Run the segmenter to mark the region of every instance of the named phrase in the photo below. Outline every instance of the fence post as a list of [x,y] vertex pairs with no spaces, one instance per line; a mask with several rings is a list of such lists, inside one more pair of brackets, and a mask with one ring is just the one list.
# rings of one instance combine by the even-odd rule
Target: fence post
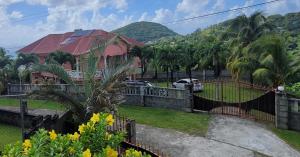
[[21,97],[20,102],[20,110],[21,124],[22,141],[26,140],[25,139],[25,135],[24,130],[25,132],[24,126],[24,122],[25,124],[24,119],[24,114],[27,114],[27,101],[22,99]]
[[126,128],[128,141],[131,143],[136,143],[136,124],[135,120],[132,120],[126,119]]
[[288,100],[287,96],[285,92],[276,91],[275,94],[275,125],[277,128],[284,129],[288,129]]
[[146,87],[142,86],[140,88],[140,93],[141,99],[140,97],[141,101],[140,99],[141,104],[145,107],[145,95],[144,97],[145,93],[145,88]]
[[238,112],[239,110],[239,116],[241,116],[241,95],[240,86],[240,82],[238,79],[238,98],[239,108]]
[[221,80],[221,98],[222,110],[222,114],[224,114],[224,109],[223,96],[223,80]]

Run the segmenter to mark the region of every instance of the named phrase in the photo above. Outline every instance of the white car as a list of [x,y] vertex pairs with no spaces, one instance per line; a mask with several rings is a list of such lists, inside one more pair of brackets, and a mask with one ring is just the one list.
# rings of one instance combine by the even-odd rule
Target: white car
[[[188,79],[181,79],[173,83],[172,86],[174,88],[185,89],[185,86],[191,83],[191,81],[188,77]],[[192,79],[193,85],[193,90],[194,92],[198,92],[203,90],[203,86],[198,79]]]

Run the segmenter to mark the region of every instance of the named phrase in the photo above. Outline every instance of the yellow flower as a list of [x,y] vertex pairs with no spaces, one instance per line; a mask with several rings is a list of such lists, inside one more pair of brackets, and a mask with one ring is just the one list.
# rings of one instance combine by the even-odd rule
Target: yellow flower
[[90,120],[91,121],[94,123],[95,123],[99,122],[100,118],[100,114],[98,112],[97,114],[93,113],[93,115]]
[[69,138],[73,141],[75,141],[79,139],[80,135],[80,133],[79,135],[76,131],[73,135],[71,134],[70,133]]
[[25,147],[23,151],[24,156],[25,155],[28,155],[29,148]]
[[75,153],[75,149],[73,147],[69,147],[68,150],[69,150],[69,154],[74,154]]
[[95,129],[94,124],[96,124],[92,122],[88,122],[86,126],[90,129],[94,131]]
[[118,155],[117,151],[116,151],[109,146],[106,148],[106,153],[107,157],[117,157]]
[[50,133],[49,131],[50,138],[51,140],[55,140],[57,137],[57,135],[53,129]]
[[83,153],[83,157],[91,157],[92,155],[90,151],[90,149],[86,149]]
[[106,133],[105,138],[107,139],[105,140],[110,140],[110,139],[112,135],[107,132]]
[[114,122],[113,116],[110,114],[106,117],[106,121],[108,125],[112,126]]
[[141,151],[139,151],[132,149],[128,149],[127,151],[126,149],[125,155],[126,153],[125,157],[141,157],[142,155]]
[[141,157],[142,155],[143,154],[139,151],[134,150],[136,151],[133,152],[133,156],[136,157]]
[[28,139],[26,139],[23,143],[23,147],[26,148],[31,148],[32,146],[31,141]]
[[86,125],[85,124],[81,124],[78,129],[78,130],[80,134],[84,133],[84,132]]

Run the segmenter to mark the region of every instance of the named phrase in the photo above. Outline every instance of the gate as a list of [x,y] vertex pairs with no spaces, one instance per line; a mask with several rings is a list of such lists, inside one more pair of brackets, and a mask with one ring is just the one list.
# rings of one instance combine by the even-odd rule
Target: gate
[[215,113],[220,114],[237,116],[247,118],[258,120],[268,121],[275,122],[275,92],[270,88],[256,85],[241,81],[227,80],[213,80],[211,81],[203,81],[204,88],[202,92],[194,93],[193,100],[194,98],[194,110],[206,111],[210,113]]

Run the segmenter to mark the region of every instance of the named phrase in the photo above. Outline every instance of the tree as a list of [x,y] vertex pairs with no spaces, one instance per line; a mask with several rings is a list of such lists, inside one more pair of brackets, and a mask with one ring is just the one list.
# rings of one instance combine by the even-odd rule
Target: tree
[[160,65],[165,72],[166,70],[167,75],[167,79],[168,79],[169,71],[170,71],[171,76],[170,78],[172,83],[173,81],[173,75],[175,71],[179,70],[179,60],[180,56],[177,50],[177,46],[174,40],[166,40],[161,42],[156,45],[157,49],[159,52],[159,59]]
[[[16,60],[15,61],[15,69],[14,69],[16,73],[18,73],[20,81],[21,80],[25,80],[30,82],[30,68],[31,68],[33,64],[37,64],[39,61],[39,59],[37,55],[35,54],[27,54],[19,53]],[[22,75],[20,72],[22,71]],[[21,69],[23,70],[19,70],[20,69]]]
[[0,49],[0,94],[5,90],[7,83],[10,77],[11,72],[10,72],[12,69],[11,70],[12,60],[10,56],[5,53],[7,53],[5,49],[1,48]]
[[148,64],[153,55],[153,48],[150,46],[146,46],[142,47],[134,46],[131,50],[129,54],[134,57],[139,57],[139,58],[141,61],[141,77],[143,78],[144,75],[147,71]]
[[150,62],[150,66],[153,68],[154,68],[155,72],[155,74],[153,78],[156,79],[158,78],[158,71],[160,68],[160,61],[158,47],[157,49],[156,45],[152,45],[151,48],[152,46],[153,52],[152,57],[149,62]]
[[269,85],[275,87],[285,84],[289,78],[295,74],[295,72],[300,72],[298,71],[293,71],[293,69],[298,69],[292,65],[292,61],[288,56],[286,49],[286,46],[284,41],[280,36],[276,35],[268,35],[260,38],[252,44],[251,45],[251,49],[250,47],[249,52],[254,53],[258,53],[259,55],[259,66],[253,73],[254,78],[258,83],[258,81]]
[[228,51],[224,42],[221,42],[221,41],[217,35],[212,33],[208,33],[203,35],[202,36],[201,42],[198,43],[197,47],[198,53],[197,51],[198,64],[200,68],[205,69],[212,69],[214,72],[215,79],[221,75],[221,71],[225,68],[227,53]]
[[15,63],[16,69],[22,65],[26,66],[26,68],[30,67],[31,65],[36,64],[39,62],[39,59],[37,55],[35,54],[27,54],[19,53],[16,59],[16,65]]
[[241,73],[248,73],[250,78],[251,84],[253,81],[253,69],[255,69],[257,65],[257,60],[252,58],[258,57],[253,55],[246,51],[249,49],[249,44],[250,44],[268,32],[272,31],[273,27],[270,23],[267,22],[265,17],[262,12],[256,12],[249,16],[243,15],[239,16],[233,20],[229,28],[228,32],[226,32],[223,38],[227,38],[234,37],[231,41],[232,54],[228,60],[227,66],[238,80],[239,76],[240,78]]
[[109,42],[105,43],[102,42],[95,47],[89,53],[87,60],[88,63],[85,72],[83,84],[83,90],[79,90],[79,86],[70,78],[66,71],[62,67],[57,64],[48,64],[44,65],[38,64],[33,67],[33,71],[44,72],[48,72],[53,74],[67,83],[70,87],[76,91],[75,96],[69,93],[61,91],[53,90],[50,88],[45,90],[39,91],[34,91],[29,95],[39,95],[51,100],[51,99],[55,99],[61,102],[70,106],[76,118],[76,122],[81,122],[87,120],[92,113],[104,111],[111,112],[116,111],[116,106],[121,102],[121,98],[118,94],[121,86],[119,81],[126,73],[130,67],[129,63],[118,66],[119,67],[105,69],[102,75],[101,80],[95,80],[96,71],[99,59],[96,52],[103,52],[107,45],[112,44],[116,41],[118,37],[114,37]]
[[177,51],[179,51],[180,61],[180,65],[184,68],[190,79],[192,79],[192,68],[196,66],[197,62],[197,59],[195,58],[196,52],[196,48],[195,46],[196,44],[193,38],[188,38],[186,39],[180,39],[176,41],[177,45]]
[[75,57],[69,53],[64,52],[60,51],[55,51],[57,52],[53,52],[48,55],[46,59],[46,63],[48,64],[52,63],[56,63],[60,65],[62,65],[67,62],[69,62],[71,64],[72,68],[74,67],[76,60],[75,62]]

